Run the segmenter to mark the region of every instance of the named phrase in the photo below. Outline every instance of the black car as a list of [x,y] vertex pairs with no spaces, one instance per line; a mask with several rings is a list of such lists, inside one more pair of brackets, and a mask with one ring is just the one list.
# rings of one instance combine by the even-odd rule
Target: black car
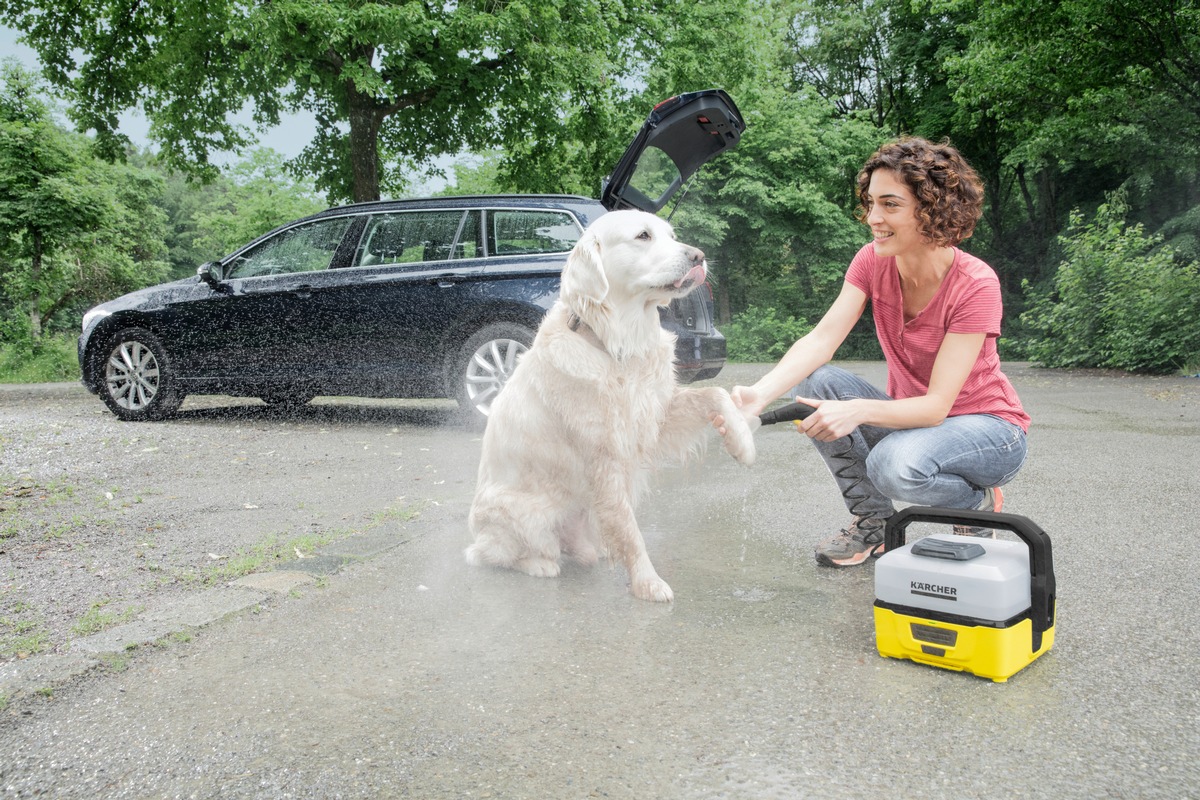
[[[532,339],[541,319],[557,298],[562,266],[583,229],[608,210],[633,207],[656,214],[689,176],[710,159],[736,146],[745,125],[733,101],[720,89],[673,97],[655,108],[605,184],[599,201],[566,195],[502,195],[373,202],[333,208],[273,230],[221,260],[199,266],[197,276],[133,292],[93,308],[85,315],[78,350],[83,384],[123,420],[163,419],[173,414],[188,393],[260,397],[268,405],[300,405],[319,395],[374,397],[454,397],[470,416],[482,417]],[[663,326],[677,334],[676,366],[683,381],[714,377],[725,363],[725,340],[713,325],[712,296],[707,285],[662,310]]]

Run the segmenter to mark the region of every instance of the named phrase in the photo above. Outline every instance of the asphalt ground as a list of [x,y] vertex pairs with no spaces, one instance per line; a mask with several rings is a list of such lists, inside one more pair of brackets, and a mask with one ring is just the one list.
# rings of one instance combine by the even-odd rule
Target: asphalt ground
[[[846,522],[838,495],[813,448],[785,426],[760,430],[758,463],[742,469],[714,445],[702,463],[662,472],[638,511],[652,559],[677,596],[673,605],[646,604],[630,597],[622,568],[568,569],[549,580],[465,566],[462,556],[479,436],[408,414],[343,426],[356,441],[387,430],[430,443],[425,474],[437,474],[421,517],[338,542],[325,553],[202,592],[71,644],[70,651],[0,665],[0,796],[86,798],[366,798],[383,797],[626,798],[1200,798],[1200,692],[1196,678],[1200,578],[1193,529],[1200,507],[1200,379],[1038,370],[1015,364],[1008,371],[1033,419],[1028,463],[1006,491],[1006,511],[1029,517],[1051,536],[1058,591],[1055,647],[1004,683],[877,655],[872,614],[874,563],[842,571],[815,566],[811,547]],[[735,364],[715,384],[749,383],[766,367]],[[844,364],[882,385],[881,363]],[[342,489],[351,495],[372,484],[347,472]]]

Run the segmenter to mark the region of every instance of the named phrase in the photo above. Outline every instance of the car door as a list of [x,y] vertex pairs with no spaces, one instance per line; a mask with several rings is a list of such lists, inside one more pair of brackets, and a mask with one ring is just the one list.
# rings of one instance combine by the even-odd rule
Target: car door
[[308,374],[313,354],[309,303],[314,276],[328,271],[355,221],[353,214],[299,223],[276,232],[234,254],[223,263],[220,286],[173,309],[181,350],[188,355],[188,373],[195,377],[232,386],[259,383],[286,383]]
[[468,312],[470,285],[481,269],[482,241],[481,210],[457,208],[418,208],[380,212],[368,216],[355,251],[346,267],[332,270],[313,294],[315,312],[327,319],[323,371],[326,378],[347,393],[366,395],[434,392],[441,380],[444,357],[441,349],[447,328]]
[[710,89],[674,96],[655,107],[603,186],[600,202],[608,209],[637,209],[653,213],[660,211],[698,169],[712,159],[737,147],[746,124],[733,101],[724,90]]

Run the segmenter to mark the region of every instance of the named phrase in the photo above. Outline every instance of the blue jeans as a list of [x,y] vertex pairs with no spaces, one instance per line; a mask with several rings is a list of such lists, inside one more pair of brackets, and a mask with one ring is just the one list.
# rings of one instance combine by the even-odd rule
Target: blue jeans
[[[939,426],[899,430],[863,425],[846,437],[830,442],[812,440],[834,476],[852,515],[887,519],[895,512],[893,500],[909,504],[964,509],[975,508],[982,502],[985,488],[1002,486],[1011,480],[1023,465],[1027,450],[1025,432],[1017,425],[991,415],[948,416]],[[892,399],[867,381],[843,369],[827,365],[818,369],[797,388],[800,396],[818,399],[846,400],[855,398]]]

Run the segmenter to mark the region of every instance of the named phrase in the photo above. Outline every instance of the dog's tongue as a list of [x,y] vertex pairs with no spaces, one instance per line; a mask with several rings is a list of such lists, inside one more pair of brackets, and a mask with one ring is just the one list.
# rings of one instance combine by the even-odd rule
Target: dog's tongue
[[675,288],[681,288],[686,285],[688,286],[697,285],[703,282],[706,277],[706,269],[703,262],[694,267],[683,277],[674,283]]

